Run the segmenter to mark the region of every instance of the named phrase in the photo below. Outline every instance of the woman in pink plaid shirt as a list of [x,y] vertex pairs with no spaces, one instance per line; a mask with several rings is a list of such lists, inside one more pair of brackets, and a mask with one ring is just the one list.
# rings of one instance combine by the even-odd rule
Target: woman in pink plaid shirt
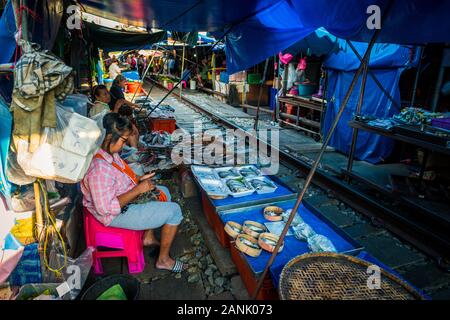
[[[179,205],[170,201],[170,195],[168,189],[162,186],[156,186],[168,197],[168,202],[151,201],[141,204],[132,204],[134,200],[142,194],[157,188],[152,181],[153,173],[138,177],[134,175],[124,161],[120,158],[119,154],[132,132],[132,126],[128,119],[120,116],[115,113],[106,114],[103,121],[106,132],[106,136],[100,149],[92,161],[86,175],[81,184],[81,190],[83,194],[83,205],[101,222],[106,226],[135,230],[145,230],[144,245],[149,246],[160,246],[159,255],[156,264],[156,268],[180,272],[188,268],[182,262],[171,258],[169,254],[171,246],[177,231],[178,226],[182,220],[182,212]],[[161,243],[154,237],[153,229],[161,227]]]

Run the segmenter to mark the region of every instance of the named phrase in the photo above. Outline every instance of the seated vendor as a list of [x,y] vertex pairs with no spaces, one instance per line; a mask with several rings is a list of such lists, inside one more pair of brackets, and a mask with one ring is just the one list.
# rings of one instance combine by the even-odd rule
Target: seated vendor
[[[133,108],[139,108],[139,105],[136,104],[129,101],[125,99],[124,91],[126,87],[127,83],[127,78],[122,75],[118,75],[114,80],[110,90],[111,98],[109,105],[112,111],[117,112],[119,107],[124,104],[129,106]],[[121,100],[121,103],[116,103]]]
[[[93,96],[94,104],[91,108],[89,113],[91,118],[100,113],[104,111],[110,112],[110,108],[109,104],[111,101],[111,96],[106,86],[104,85],[98,85],[93,88],[92,98]],[[116,102],[117,107],[120,107],[122,104],[121,100]]]
[[[106,226],[135,230],[146,230],[143,241],[145,246],[159,247],[159,254],[156,264],[156,268],[179,273],[186,269],[187,265],[170,257],[169,253],[179,225],[183,218],[180,206],[174,202],[170,202],[170,195],[167,188],[160,186],[155,186],[151,179],[154,174],[149,174],[142,176],[136,176],[127,164],[120,158],[119,154],[131,133],[132,127],[128,119],[120,116],[116,113],[110,113],[104,116],[103,123],[106,133],[103,143],[91,163],[86,175],[81,184],[81,190],[83,194],[83,205],[102,223]],[[155,237],[153,230],[162,226],[160,243]],[[158,192],[163,192],[159,196],[159,201],[166,195],[168,202],[156,201],[151,198],[158,196]]]

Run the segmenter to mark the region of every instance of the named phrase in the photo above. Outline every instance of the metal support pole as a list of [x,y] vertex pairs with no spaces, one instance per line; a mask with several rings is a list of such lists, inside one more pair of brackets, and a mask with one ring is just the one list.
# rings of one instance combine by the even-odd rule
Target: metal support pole
[[445,62],[447,55],[450,55],[450,49],[444,48],[443,50],[441,62],[437,80],[433,96],[431,107],[431,112],[435,112],[436,111],[439,100],[441,87],[443,82],[445,70],[446,66],[445,67]]
[[[397,102],[386,90],[375,75],[373,73],[371,70],[368,70],[369,75],[376,84],[385,95],[392,103],[396,109],[400,111],[401,108]],[[361,62],[362,62],[362,58],[361,56],[351,42],[352,41],[347,40],[346,41],[352,50]]]
[[312,180],[314,174],[326,149],[329,142],[334,131],[335,130],[348,102],[364,66],[368,64],[368,56],[371,51],[380,31],[378,28],[372,37],[362,61],[361,65],[355,73],[351,83],[333,123],[324,142],[318,155],[309,172],[302,190],[299,194],[288,220],[285,225],[271,256],[261,276],[258,281],[256,289],[253,294],[253,299],[255,299],[262,287],[265,278],[282,244],[290,226],[296,214],[302,200]]
[[[365,64],[363,70],[361,86],[360,91],[358,102],[356,110],[356,115],[359,115],[361,112],[363,101],[365,91],[368,69],[368,64],[369,63]],[[351,172],[352,170],[353,163],[357,140],[359,130],[357,128],[353,128],[351,147],[348,160],[347,172]],[[366,60],[370,61],[370,51],[368,57],[368,59]]]
[[423,54],[425,50],[425,48],[420,48],[420,54],[419,61],[418,65],[415,79],[413,89],[411,100],[410,107],[414,107],[416,95],[417,88],[421,70],[422,66],[422,62]]
[[264,70],[259,89],[259,93],[257,107],[255,119],[254,128],[255,132],[258,128],[258,125],[260,109],[260,105],[262,96],[262,91],[265,81],[268,67],[269,59],[268,57],[265,62],[265,65]]
[[[184,77],[183,76],[185,60],[185,44],[183,44],[182,60],[181,73],[180,78]],[[182,86],[180,86],[180,91],[179,95],[181,99],[182,96]]]

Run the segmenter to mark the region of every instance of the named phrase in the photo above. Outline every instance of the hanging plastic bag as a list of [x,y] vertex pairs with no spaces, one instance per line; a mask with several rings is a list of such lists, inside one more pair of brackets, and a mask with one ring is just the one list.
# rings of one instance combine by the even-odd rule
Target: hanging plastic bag
[[75,299],[81,291],[88,276],[93,263],[93,257],[92,255],[95,249],[92,247],[88,247],[78,258],[74,259],[67,257],[67,260],[65,264],[65,258],[63,254],[57,253],[55,249],[50,253],[49,264],[53,269],[62,269],[57,273],[56,273],[46,268],[43,269],[44,282],[53,283],[60,283],[59,293],[67,292],[63,295],[65,298],[65,294],[71,298],[69,299]]
[[89,98],[86,95],[82,94],[69,94],[62,103],[63,107],[72,109],[75,112],[85,117],[87,117],[87,106],[89,102]]
[[23,140],[17,141],[17,161],[27,176],[37,177],[53,180],[64,183],[75,183],[80,181],[84,176],[88,168],[94,154],[97,151],[102,132],[95,121],[72,112],[65,110],[62,106],[57,103],[56,109],[57,119],[57,128],[44,128],[41,135],[40,145],[33,154],[28,151],[28,142]]
[[4,240],[4,242],[2,237],[3,244],[0,247],[0,283],[4,282],[7,280],[11,273],[16,267],[22,256],[24,248],[11,234],[8,234]]

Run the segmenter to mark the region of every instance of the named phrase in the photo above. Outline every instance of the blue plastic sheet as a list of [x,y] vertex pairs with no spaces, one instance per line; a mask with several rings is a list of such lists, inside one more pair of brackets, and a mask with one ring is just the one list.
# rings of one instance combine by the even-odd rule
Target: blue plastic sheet
[[0,51],[0,64],[6,63],[10,62],[16,47],[16,43],[15,40],[14,35],[16,31],[16,27],[14,18],[14,14],[11,1],[9,1],[6,6],[1,17],[0,22],[0,47],[2,48]]
[[[298,212],[305,222],[310,225],[316,233],[321,234],[329,238],[336,248],[338,252],[344,252],[351,251],[355,249],[352,244],[348,242],[339,235],[326,223],[302,205],[298,208]],[[278,253],[273,263],[272,268],[282,267],[293,258],[299,255],[310,252],[306,242],[298,240],[293,236],[286,236],[283,251]],[[242,224],[245,220],[250,220],[262,223],[271,222],[266,220],[263,215],[262,209],[252,209],[241,213],[225,214],[219,215],[224,224],[229,221],[233,221]],[[245,257],[251,269],[255,275],[263,271],[271,255],[270,253],[263,250],[259,257],[255,258],[245,255]],[[280,204],[276,204],[285,210],[294,208],[295,200]]]
[[[324,119],[323,134],[327,135],[352,80],[354,73],[360,63],[357,57],[346,44],[341,43],[341,50],[328,56],[324,63],[324,68],[328,69],[327,110]],[[411,49],[404,46],[381,44],[376,44],[373,48],[369,67],[386,90],[400,106],[400,94],[398,85],[402,71],[409,65]],[[359,131],[355,152],[355,157],[360,160],[364,160],[373,163],[377,163],[387,158],[393,150],[394,140],[381,136],[363,131]],[[368,75],[361,113],[367,115],[372,115],[379,118],[388,118],[399,112],[394,105],[383,93],[372,78]],[[331,146],[346,154],[350,152],[353,130],[348,124],[356,111],[361,83],[360,77],[334,133],[330,141]],[[362,57],[367,47],[367,43],[355,43],[356,48]]]
[[6,177],[6,172],[7,158],[10,142],[11,133],[12,127],[12,117],[8,107],[0,97],[0,152],[0,191],[3,195],[8,196],[10,195],[11,185]]
[[16,286],[21,286],[25,284],[32,283],[41,283],[42,279],[40,257],[37,243],[33,243],[24,247],[24,251],[20,260],[17,266],[10,276],[9,281],[11,285]]

